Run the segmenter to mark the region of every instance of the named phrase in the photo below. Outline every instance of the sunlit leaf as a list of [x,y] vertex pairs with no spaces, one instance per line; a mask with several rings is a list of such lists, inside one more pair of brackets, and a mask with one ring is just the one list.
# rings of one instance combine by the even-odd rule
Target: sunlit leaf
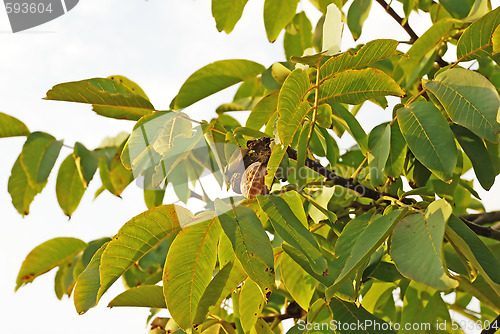
[[171,109],[177,109],[184,108],[206,97],[233,85],[239,82],[244,81],[257,75],[263,72],[265,69],[262,65],[248,60],[237,59],[227,60],[217,61],[201,68],[191,75],[182,86],[171,104]]
[[416,102],[397,110],[397,117],[400,129],[411,151],[420,162],[442,180],[446,182],[450,181],[455,167],[457,163],[457,151],[453,135],[446,121],[440,111],[431,102]]
[[432,92],[443,106],[450,117],[453,121],[467,128],[479,136],[497,144],[500,126],[497,122],[497,117],[500,105],[500,98],[494,85],[482,75],[476,72],[469,70],[457,68],[453,68],[440,73],[432,80],[425,83],[425,87]]
[[108,307],[137,307],[160,308],[166,308],[165,299],[163,295],[163,290],[161,286],[149,285],[142,285],[127,290],[115,297],[108,305]]
[[402,220],[398,226],[394,229],[391,247],[391,256],[400,272],[405,276],[423,284],[430,286],[438,290],[446,290],[457,286],[458,282],[449,277],[443,264],[442,255],[442,249],[445,226],[447,221],[451,214],[452,210],[451,206],[443,199],[431,203],[427,209],[425,216],[419,213],[409,215]]
[[0,138],[4,137],[25,136],[30,134],[28,127],[22,122],[16,118],[13,117],[4,113],[0,112]]
[[278,99],[278,111],[279,117],[277,127],[280,140],[282,145],[286,146],[290,145],[296,132],[310,110],[310,104],[305,99],[310,85],[308,73],[300,69],[295,69],[286,79],[280,91]]
[[133,218],[122,226],[118,233],[108,245],[102,256],[100,267],[101,286],[99,290],[99,299],[120,276],[156,246],[165,240],[172,241],[180,230],[182,226],[191,221],[192,217],[189,211],[181,207],[173,205],[166,205],[151,209]]
[[163,288],[166,302],[170,313],[175,321],[181,328],[186,329],[191,328],[198,304],[206,288],[210,282],[217,258],[217,244],[221,230],[218,219],[214,218],[206,221],[185,226],[172,243],[165,264],[163,280],[164,283]]
[[260,315],[265,302],[265,297],[262,292],[262,291],[258,285],[250,279],[247,279],[240,290],[239,297],[239,308],[240,320],[242,327],[245,332],[249,331],[256,323],[259,316]]
[[446,237],[452,244],[456,250],[464,255],[467,260],[471,262],[475,269],[478,270],[485,280],[496,293],[500,296],[500,273],[494,269],[500,267],[499,261],[491,251],[474,232],[463,223],[460,219],[455,216],[451,216],[446,227]]
[[74,152],[73,152],[78,171],[82,178],[83,179],[85,188],[87,187],[89,183],[93,178],[98,166],[99,160],[96,153],[88,150],[82,143],[76,142],[74,146]]
[[327,263],[319,250],[319,247],[313,235],[300,221],[294,214],[286,202],[279,196],[258,196],[259,204],[265,213],[269,218],[277,234],[285,241],[301,252],[309,261],[314,271],[319,274],[323,274],[327,269]]
[[243,267],[250,278],[258,284],[266,294],[274,283],[274,261],[271,243],[259,219],[254,212],[254,211],[244,206],[231,206],[217,199],[215,204],[222,228],[232,244],[235,254]]
[[280,273],[282,282],[286,288],[286,289],[301,308],[307,310],[309,307],[313,294],[315,290],[316,282],[310,275],[301,268],[299,264],[292,260],[289,255],[285,254],[281,256],[280,267]]
[[397,83],[383,71],[373,68],[368,68],[359,70],[347,70],[338,73],[323,82],[320,87],[319,94],[319,103],[341,103],[358,104],[367,100],[380,96],[385,96],[390,95],[402,97],[406,94]]
[[229,34],[234,28],[234,27],[241,17],[244,8],[248,0],[212,0],[212,14],[215,19],[218,32],[224,31]]
[[203,322],[207,315],[213,311],[217,307],[246,279],[247,275],[238,260],[227,263],[214,277],[208,285],[199,301],[195,315],[193,319],[193,324],[198,324]]
[[71,260],[85,248],[88,245],[80,239],[63,237],[60,237],[49,240],[34,248],[26,257],[19,271],[16,281],[16,290],[20,288],[21,286],[31,282],[37,277],[70,260]]
[[78,314],[83,314],[96,305],[98,301],[98,293],[101,285],[100,282],[100,277],[99,268],[102,254],[107,246],[107,242],[97,250],[83,272],[78,276],[73,294],[75,307]]
[[471,161],[477,178],[481,185],[485,190],[489,190],[495,181],[496,172],[492,161],[484,143],[480,138],[468,130],[458,125],[453,125],[451,128],[462,148]]
[[52,136],[43,132],[33,132],[28,137],[23,147],[20,157],[21,164],[26,173],[29,182],[32,187],[43,189],[47,181],[49,175],[54,165],[63,144],[62,141],[58,141]]
[[375,187],[383,185],[386,179],[384,175],[384,169],[390,152],[391,132],[391,128],[390,124],[381,124],[373,129],[370,134],[368,141],[368,147],[369,151],[368,156],[368,162],[370,170],[370,184]]
[[332,286],[327,289],[326,293],[326,297],[330,299],[339,288],[344,284],[345,280],[352,276],[359,266],[363,264],[372,254],[385,240],[406,212],[403,210],[395,210],[385,215],[377,218],[362,231],[352,248],[343,268]]
[[143,96],[144,92],[131,89],[132,85],[127,85],[108,78],[95,78],[80,81],[63,83],[55,86],[47,92],[45,99],[93,104],[94,111],[99,114],[108,117],[136,120],[145,115],[152,113],[155,109],[148,99]]
[[70,154],[62,163],[59,169],[56,184],[56,194],[58,202],[65,215],[71,217],[72,214],[78,206],[85,191],[85,187],[80,174],[78,171],[74,155]]
[[359,39],[362,29],[363,24],[367,17],[370,11],[372,0],[354,0],[349,9],[347,16],[347,23],[350,30],[353,36],[354,40]]
[[13,205],[20,214],[24,216],[29,214],[29,209],[32,202],[37,194],[41,191],[40,187],[32,187],[28,181],[28,178],[25,171],[20,162],[19,156],[12,168],[11,174],[8,181],[8,191],[11,196]]
[[[493,55],[493,49],[492,34],[500,23],[500,7],[499,7],[485,15],[481,18],[469,26],[464,32],[460,38],[457,45],[457,57],[462,60],[466,61],[477,58]],[[494,56],[493,59],[498,62],[500,60],[498,56]]]
[[270,42],[274,42],[277,38],[280,33],[293,18],[296,12],[297,7],[299,0],[265,0],[264,7],[264,23],[268,39]]
[[296,14],[291,23],[287,26],[284,37],[284,46],[286,59],[289,60],[293,56],[302,56],[305,49],[312,47],[312,26],[304,11],[300,13]]

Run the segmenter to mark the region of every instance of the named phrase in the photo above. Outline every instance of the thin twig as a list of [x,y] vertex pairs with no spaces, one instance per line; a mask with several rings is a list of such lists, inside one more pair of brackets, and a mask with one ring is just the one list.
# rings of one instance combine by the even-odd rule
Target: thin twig
[[486,212],[484,213],[474,214],[463,215],[460,217],[477,225],[484,225],[497,222],[500,221],[500,211],[494,211],[490,212]]
[[500,231],[496,230],[492,228],[478,225],[467,220],[461,217],[460,217],[463,222],[476,234],[480,236],[486,237],[492,239],[500,241]]
[[403,18],[398,15],[384,0],[376,0],[386,11],[393,19],[397,21],[408,34],[410,37],[412,42],[416,41],[419,37],[409,25],[408,22],[403,22]]

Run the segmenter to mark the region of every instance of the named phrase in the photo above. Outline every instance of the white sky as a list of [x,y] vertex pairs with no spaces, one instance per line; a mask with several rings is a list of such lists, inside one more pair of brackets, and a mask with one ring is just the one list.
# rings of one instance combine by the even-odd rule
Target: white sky
[[[90,149],[95,148],[105,136],[113,136],[122,131],[131,131],[134,123],[129,121],[118,121],[97,116],[88,105],[41,100],[52,86],[59,83],[115,74],[125,75],[142,86],[157,109],[166,109],[185,79],[198,68],[219,59],[242,58],[258,61],[267,67],[276,61],[283,61],[282,37],[274,44],[268,44],[262,22],[263,0],[252,0],[247,4],[242,19],[230,35],[217,32],[211,13],[209,0],[187,0],[181,1],[143,0],[84,0],[65,15],[44,25],[16,34],[11,34],[6,13],[0,5],[0,111],[14,116],[25,122],[31,131],[46,131],[71,146],[76,141],[82,142]],[[35,200],[30,209],[31,214],[23,219],[13,208],[7,186],[10,170],[22,147],[25,138],[0,139],[0,333],[27,333],[31,331],[50,334],[75,333],[146,333],[147,309],[106,308],[108,301],[122,291],[122,284],[118,281],[102,299],[98,306],[82,316],[77,316],[72,299],[57,300],[53,290],[54,271],[40,277],[14,294],[15,280],[22,261],[32,248],[49,239],[60,236],[78,237],[86,241],[115,234],[126,221],[145,210],[141,189],[131,184],[119,199],[105,192],[95,202],[92,197],[101,184],[96,175],[72,219],[68,221],[58,206],[55,194],[56,172],[52,173],[46,188]],[[375,2],[359,43],[375,38],[409,39],[406,34]],[[210,119],[218,105],[232,99],[232,94],[224,93],[207,99],[185,110],[195,119]],[[359,114],[366,131],[382,121],[390,120],[392,112],[368,105]],[[500,185],[496,183],[490,194],[484,196],[487,209],[500,209],[497,199]],[[413,15],[410,21],[419,35],[424,31],[430,22]],[[354,45],[350,33],[345,28],[342,51]],[[319,16],[307,2],[302,8],[307,9],[314,26]],[[56,167],[69,154],[71,150],[63,147]],[[344,148],[352,141],[343,140]]]

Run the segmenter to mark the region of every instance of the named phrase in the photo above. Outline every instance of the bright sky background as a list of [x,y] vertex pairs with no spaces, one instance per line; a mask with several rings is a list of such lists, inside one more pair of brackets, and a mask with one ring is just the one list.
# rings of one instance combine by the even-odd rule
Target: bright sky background
[[[0,111],[18,117],[33,131],[46,131],[71,146],[78,140],[91,149],[98,146],[102,138],[115,135],[122,131],[130,132],[135,123],[128,121],[118,121],[97,116],[88,105],[41,100],[47,90],[58,83],[119,74],[126,76],[140,84],[157,109],[168,109],[169,103],[188,76],[200,67],[217,60],[236,58],[250,59],[268,66],[277,61],[283,61],[282,34],[274,45],[267,42],[262,20],[263,0],[252,0],[247,4],[242,19],[230,35],[217,32],[211,13],[209,0],[166,1],[162,0],[84,0],[65,15],[53,21],[25,32],[12,35],[5,10],[0,9]],[[87,241],[115,234],[124,223],[134,216],[146,210],[141,189],[132,184],[122,195],[123,199],[117,198],[106,192],[94,201],[92,197],[101,184],[97,174],[70,222],[58,206],[55,194],[56,173],[52,173],[47,186],[36,198],[30,209],[31,214],[23,219],[12,206],[7,187],[10,170],[22,148],[24,138],[0,139],[0,333],[21,334],[32,332],[52,334],[117,333],[127,334],[146,333],[147,309],[106,308],[107,302],[123,290],[121,282],[117,282],[102,299],[97,307],[82,316],[77,316],[72,299],[57,300],[53,289],[55,270],[40,277],[14,294],[15,280],[22,261],[32,248],[49,239],[61,236],[73,236]],[[359,43],[375,38],[409,39],[406,34],[375,2]],[[218,94],[185,110],[195,119],[210,119],[218,105],[230,101],[235,90],[230,88],[229,93]],[[391,109],[384,110],[369,104],[358,114],[366,131],[391,117]],[[489,194],[482,193],[488,210],[499,209],[498,201],[500,187],[498,182]],[[420,35],[431,24],[414,13],[409,21]],[[306,2],[300,9],[306,9],[314,26],[320,13]],[[354,45],[350,34],[346,27],[341,51]],[[55,169],[60,163],[72,150],[63,147]],[[353,142],[348,139],[341,142],[344,149]],[[498,0],[493,0],[494,7],[498,6]]]

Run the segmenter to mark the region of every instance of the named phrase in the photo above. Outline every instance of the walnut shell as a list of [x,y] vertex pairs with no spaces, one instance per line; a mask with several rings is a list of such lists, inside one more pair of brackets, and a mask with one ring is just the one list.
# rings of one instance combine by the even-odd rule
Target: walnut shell
[[255,162],[248,166],[242,176],[240,186],[241,193],[248,199],[256,198],[258,195],[267,194],[268,192],[267,188],[265,184],[266,167],[260,162]]

